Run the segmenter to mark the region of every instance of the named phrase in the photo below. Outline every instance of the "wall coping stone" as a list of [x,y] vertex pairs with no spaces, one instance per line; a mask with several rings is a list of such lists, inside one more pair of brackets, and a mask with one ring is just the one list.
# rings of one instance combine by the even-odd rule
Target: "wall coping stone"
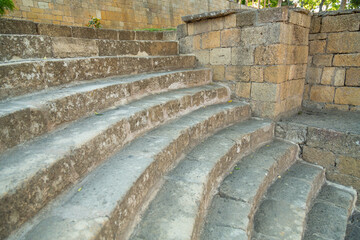
[[226,10],[215,11],[198,14],[183,16],[182,19],[184,22],[189,23],[204,20],[208,19],[221,17],[225,16],[235,13],[237,13],[251,10],[249,9],[224,9]]
[[360,9],[350,9],[352,10],[347,10],[331,11],[326,11],[312,14],[315,16],[319,16],[320,17],[325,16],[329,16],[344,15],[349,14],[360,13]]

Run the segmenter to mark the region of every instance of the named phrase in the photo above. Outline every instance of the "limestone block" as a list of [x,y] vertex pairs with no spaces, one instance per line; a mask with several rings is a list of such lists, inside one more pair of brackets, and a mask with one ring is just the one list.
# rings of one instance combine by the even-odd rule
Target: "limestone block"
[[[208,20],[203,20],[198,22],[192,23],[194,24],[193,27],[194,27],[193,34],[198,34],[207,32],[211,31],[211,22]],[[189,26],[192,24],[187,25]],[[188,30],[189,32],[189,27]],[[190,31],[189,34],[190,36]]]
[[210,49],[220,47],[220,31],[213,31],[215,32],[210,32],[202,34],[202,48],[205,49]]
[[287,88],[288,94],[287,98],[288,97],[298,96],[299,97],[303,96],[305,80],[303,79],[299,79],[297,80],[287,81],[286,83],[288,86],[288,90]]
[[243,12],[236,14],[236,26],[239,27],[250,26],[255,25],[256,21],[256,15],[257,11],[247,11]]
[[337,68],[333,67],[326,67],[323,69],[323,73],[321,79],[321,84],[324,85],[331,85],[333,81],[333,78],[335,74],[335,69]]
[[[96,35],[98,39],[105,39],[118,40],[118,32],[120,31],[109,29],[96,29]],[[130,36],[128,40],[131,40]],[[128,32],[130,32],[129,30]]]
[[326,44],[326,40],[316,40],[314,41],[309,41],[309,55],[314,55],[320,53],[324,53],[325,51]]
[[278,101],[280,97],[279,90],[279,86],[278,84],[264,83],[259,83],[253,82],[251,88],[251,98],[257,101],[261,101],[274,102]]
[[331,54],[325,54],[323,55],[317,55],[313,56],[313,64],[316,66],[331,66],[332,64],[333,55]]
[[343,68],[336,68],[334,79],[334,86],[344,86],[345,78],[345,69]]
[[29,21],[17,20],[2,18],[0,18],[0,34],[26,34],[37,35],[37,28],[36,23]]
[[258,65],[269,65],[282,64],[286,63],[286,54],[287,46],[282,44],[273,44],[275,45],[261,46],[257,47],[255,50],[255,64]]
[[233,47],[231,53],[231,61],[232,65],[253,65],[254,63],[254,51],[255,47],[253,46],[242,46],[238,47]]
[[235,92],[238,97],[245,98],[250,98],[250,95],[251,83],[243,82],[240,82],[236,83],[236,88]]
[[201,51],[196,51],[195,54],[196,57],[200,64],[200,65],[205,66],[209,64],[210,64],[210,51],[208,50],[203,50]]
[[[346,186],[352,186],[359,194],[360,190],[360,178],[359,178],[345,174],[343,174],[335,172],[327,172],[326,174],[326,178],[331,181],[339,183]],[[359,203],[359,199],[357,203],[358,205]]]
[[343,32],[341,33],[332,33],[328,35],[328,39],[327,52],[330,53],[353,53],[360,52],[360,32]]
[[289,74],[288,78],[289,80],[300,79],[304,79],[306,76],[307,65],[305,64],[298,64],[296,65],[290,65],[289,68]]
[[334,87],[327,86],[313,85],[310,91],[310,100],[317,102],[324,102],[329,103],[333,102],[334,97],[334,93],[335,89]]
[[38,26],[38,31],[40,35],[45,35],[55,37],[70,37],[72,36],[72,32],[71,27],[67,26],[63,26],[51,24],[43,24],[39,23]]
[[196,51],[201,50],[202,46],[202,39],[201,35],[194,35],[193,38],[193,50]]
[[360,68],[350,68],[346,70],[346,78],[345,85],[348,86],[356,86],[360,87]]
[[299,26],[295,25],[294,27],[293,25],[293,29],[291,37],[291,44],[300,45],[308,45],[309,34],[309,30],[310,29]]
[[195,23],[188,23],[187,25],[187,29],[188,35],[194,35],[195,33]]
[[306,82],[312,84],[316,83],[320,83],[321,76],[322,72],[322,68],[313,67],[309,67],[307,71],[306,80]]
[[297,12],[293,11],[289,11],[289,22],[294,24],[299,25],[303,27],[310,28],[311,17],[307,14]]
[[231,62],[231,48],[215,48],[210,51],[210,64],[213,65],[230,64]]
[[237,19],[236,14],[233,14],[225,16],[224,21],[224,28],[235,28],[237,25]]
[[92,56],[98,56],[99,54],[99,50],[97,46],[97,44],[95,40],[76,38],[58,37],[52,39],[52,49],[54,57],[59,58],[69,57]]
[[251,104],[251,109],[254,116],[259,117],[264,117],[269,118],[276,119],[279,114],[283,112],[285,107],[282,105],[277,103],[271,102],[253,101],[252,99]]
[[215,18],[210,20],[211,24],[211,29],[212,31],[216,30],[220,30],[224,28],[224,17],[217,17],[219,18]]
[[325,104],[325,109],[327,109],[334,110],[332,109],[343,111],[349,111],[349,105],[345,105],[333,104]]
[[263,82],[264,80],[264,67],[252,66],[250,70],[250,80],[253,82]]
[[286,7],[283,7],[279,8],[271,8],[261,9],[258,13],[258,22],[260,23],[273,22],[277,22],[281,21],[283,22],[287,20],[288,18],[288,8]]
[[250,78],[250,66],[228,66],[226,67],[225,78],[226,80],[248,82]]
[[324,150],[323,149],[304,146],[303,151],[303,159],[308,162],[319,165],[327,169],[327,170],[331,170],[335,168],[336,161],[336,157],[332,152]]
[[333,65],[336,66],[360,66],[360,53],[357,53],[353,54],[342,54],[336,55],[334,56]]
[[264,81],[274,83],[278,83],[285,82],[288,78],[288,67],[285,65],[276,65],[274,66],[269,66],[265,68],[264,73]]
[[322,18],[322,23],[321,32],[333,32],[354,31],[359,31],[360,13],[354,13],[356,14],[351,14],[332,16],[327,16]]
[[91,28],[79,27],[72,27],[72,36],[75,38],[83,38],[92,39],[96,39],[96,34],[95,29]]
[[221,32],[221,46],[224,47],[236,46],[240,45],[241,34],[241,30],[239,29],[235,28],[233,29],[226,29],[222,31]]
[[327,38],[327,33],[318,33],[314,34],[309,34],[309,39],[310,41],[315,40],[326,40]]
[[178,40],[187,36],[188,34],[188,28],[187,26],[189,25],[185,24],[181,24],[177,26],[177,30],[176,32],[177,38]]
[[291,45],[287,47],[287,50],[286,63],[291,64],[303,64],[307,63],[308,57],[308,46],[297,46]]
[[225,66],[223,65],[219,65],[217,66],[211,66],[211,67],[213,70],[213,80],[216,81],[222,81],[224,80],[225,70]]
[[245,45],[258,45],[266,43],[268,40],[266,34],[267,36],[268,30],[268,26],[260,26],[258,27],[251,27],[243,28],[241,31],[241,42]]
[[311,16],[310,32],[311,33],[319,33],[321,28],[321,20],[322,18],[317,16],[313,16],[312,18]]
[[309,84],[305,84],[304,88],[303,99],[305,100],[309,100],[310,94],[310,88]]
[[338,104],[345,104],[356,105],[360,105],[360,88],[348,87],[341,87],[336,89],[335,98],[335,103]]

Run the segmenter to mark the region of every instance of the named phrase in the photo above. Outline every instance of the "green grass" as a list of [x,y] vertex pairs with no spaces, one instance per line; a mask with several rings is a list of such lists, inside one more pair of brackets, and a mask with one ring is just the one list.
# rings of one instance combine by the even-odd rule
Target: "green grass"
[[143,29],[135,29],[135,31],[147,31],[154,32],[169,31],[175,31],[178,29],[174,28],[145,28]]

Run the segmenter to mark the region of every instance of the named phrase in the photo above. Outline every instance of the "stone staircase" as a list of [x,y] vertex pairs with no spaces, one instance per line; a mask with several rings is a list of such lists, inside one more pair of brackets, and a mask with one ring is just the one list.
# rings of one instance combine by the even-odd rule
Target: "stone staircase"
[[275,136],[276,122],[252,117],[249,103],[230,99],[231,93],[228,86],[213,82],[211,69],[197,67],[194,55],[179,55],[177,42],[171,33],[161,33],[96,29],[38,24],[32,22],[0,19],[0,100],[0,239],[129,239],[136,240],[171,239],[302,239],[339,239],[345,236],[347,219],[353,212],[356,199],[356,191],[326,181],[324,168],[301,161],[299,146],[286,137]]

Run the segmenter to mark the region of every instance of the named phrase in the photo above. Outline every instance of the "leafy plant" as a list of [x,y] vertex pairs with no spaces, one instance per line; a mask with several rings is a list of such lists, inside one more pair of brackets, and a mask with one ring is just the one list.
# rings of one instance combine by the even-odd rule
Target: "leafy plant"
[[0,0],[0,15],[6,14],[5,13],[6,10],[13,11],[15,7],[15,6],[12,0]]
[[101,28],[101,24],[100,19],[99,19],[95,17],[91,17],[90,21],[89,21],[87,26],[89,27],[96,28]]

